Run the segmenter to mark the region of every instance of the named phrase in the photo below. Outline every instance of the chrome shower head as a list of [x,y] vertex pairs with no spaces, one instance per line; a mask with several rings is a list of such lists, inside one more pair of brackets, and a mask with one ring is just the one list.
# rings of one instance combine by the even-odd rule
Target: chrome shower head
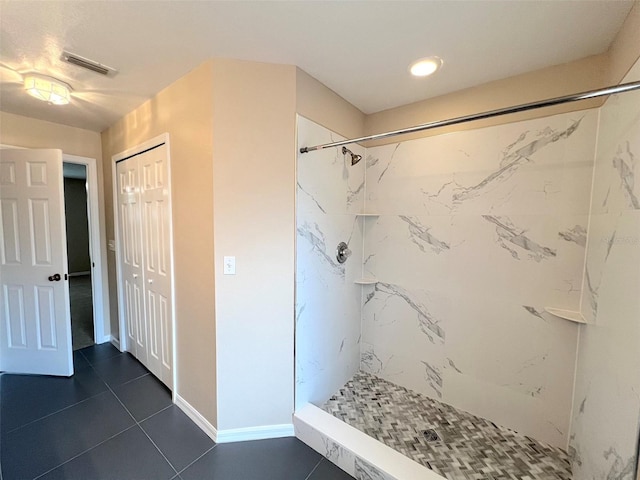
[[345,147],[343,145],[342,150],[343,155],[349,154],[351,158],[351,165],[353,166],[357,164],[362,158],[362,156],[357,154],[355,154]]

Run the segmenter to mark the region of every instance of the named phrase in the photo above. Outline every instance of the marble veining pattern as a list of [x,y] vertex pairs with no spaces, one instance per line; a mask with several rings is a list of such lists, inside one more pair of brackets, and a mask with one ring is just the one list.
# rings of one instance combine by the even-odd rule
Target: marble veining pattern
[[[364,210],[364,165],[351,166],[349,160],[335,148],[298,156],[296,218],[296,339],[295,374],[297,407],[309,402],[322,403],[360,367],[360,331],[361,289],[352,282],[361,276],[362,238],[362,226],[355,214]],[[302,117],[298,117],[298,141],[301,146],[336,141],[342,137]],[[336,247],[340,241],[346,242],[354,255],[342,265],[336,260]],[[351,149],[358,154],[364,154],[364,148],[355,146]]]
[[381,295],[387,297],[395,297],[403,300],[408,307],[415,312],[420,329],[428,337],[430,341],[435,342],[434,336],[444,341],[445,334],[443,328],[438,324],[440,323],[428,310],[426,306],[416,301],[409,292],[399,286],[381,282],[377,282],[374,287],[374,291],[368,294],[365,300],[365,305],[375,297]]
[[[571,470],[567,453],[561,449],[544,444],[486,420],[388,382],[373,375],[359,372],[323,406],[324,410],[450,480],[483,479],[571,480]],[[429,439],[423,434],[427,430],[433,430],[437,434],[438,440]],[[376,479],[381,478],[371,474],[362,474],[365,479]]]
[[[503,182],[508,180],[522,165],[533,161],[532,156],[538,151],[550,143],[565,139],[574,133],[579,127],[581,120],[575,120],[566,129],[559,131],[552,128],[547,128],[540,132],[535,139],[531,140],[528,139],[529,132],[525,132],[519,136],[517,140],[506,148],[503,153],[503,157],[499,164],[499,168],[477,184],[469,187],[458,187],[453,195],[453,199],[454,203],[459,203],[473,198],[482,193],[484,189],[490,186],[495,182]],[[529,142],[513,151],[518,145],[526,140],[530,140]]]
[[578,310],[581,294],[598,111],[586,111],[419,139],[367,149],[365,210],[379,214],[364,225],[363,275],[379,280],[376,285],[363,287],[361,369],[392,382],[505,425],[553,445],[567,445],[578,328],[544,312],[544,306]]
[[[580,329],[580,347],[577,363],[575,397],[569,450],[573,466],[574,480],[635,480],[640,422],[640,298],[640,199],[640,174],[637,163],[640,152],[640,92],[611,96],[600,110],[590,223],[588,232],[584,289],[582,311],[589,323]],[[627,82],[640,79],[640,61],[623,81]]]
[[482,215],[485,220],[496,225],[497,243],[503,248],[509,251],[511,255],[514,259],[521,260],[520,251],[524,250],[530,258],[538,262],[545,259],[556,256],[556,250],[543,246],[530,239],[526,234],[526,230],[519,228],[511,222],[510,218],[487,215]]

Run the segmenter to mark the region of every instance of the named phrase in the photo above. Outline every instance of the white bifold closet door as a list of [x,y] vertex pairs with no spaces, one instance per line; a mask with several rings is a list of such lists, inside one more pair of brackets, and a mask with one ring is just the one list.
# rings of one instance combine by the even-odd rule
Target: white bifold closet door
[[116,166],[119,233],[118,241],[122,290],[123,311],[126,327],[127,349],[167,386],[172,388],[173,352],[172,332],[173,328],[171,288],[170,235],[170,204],[168,180],[168,158],[166,144],[118,162]]

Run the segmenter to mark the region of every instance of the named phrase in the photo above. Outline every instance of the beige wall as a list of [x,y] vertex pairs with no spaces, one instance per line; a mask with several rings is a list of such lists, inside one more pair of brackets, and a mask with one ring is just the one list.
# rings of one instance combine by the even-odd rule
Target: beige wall
[[[212,106],[212,62],[208,61],[177,81],[103,132],[102,137],[104,161],[105,195],[108,239],[114,239],[112,191],[112,156],[166,132],[170,134],[171,176],[173,218],[176,306],[176,341],[178,384],[177,393],[193,406],[213,425],[217,424],[215,352],[215,319],[213,253],[214,244],[213,233]],[[117,299],[115,276],[115,255],[110,250],[108,259],[113,332],[118,332],[116,309]]]
[[[365,119],[365,135],[390,131],[433,121],[451,118],[599,88],[620,82],[640,55],[640,2],[637,1],[608,51],[602,54],[496,81],[407,105],[368,115]],[[454,131],[466,130],[552,115],[565,112],[582,110],[601,106],[605,102],[603,98],[551,107],[438,129],[368,143],[367,146],[386,144]]]
[[640,0],[636,0],[634,5],[608,51],[608,84],[620,83],[640,57]]
[[[365,121],[366,134],[373,134],[407,127],[438,120],[442,120],[564,95],[597,88],[606,83],[606,56],[600,55],[500,80],[400,107],[368,115]],[[454,131],[467,130],[556,114],[564,112],[597,107],[601,105],[603,101],[595,100],[546,108],[448,127],[383,140],[375,143],[370,142],[368,146],[397,142]]]
[[100,171],[102,156],[100,134],[92,131],[8,113],[0,111],[0,143],[9,145],[33,148],[52,148],[61,149],[64,153],[96,159]]
[[[295,156],[296,67],[231,60],[215,59],[213,63],[213,102],[214,216],[216,279],[216,303],[219,430],[292,423],[294,386],[294,347],[293,343],[294,321]],[[237,275],[222,275],[223,256],[236,256]]]
[[296,105],[297,113],[347,138],[354,138],[364,135],[365,114],[349,103],[337,94],[301,69],[296,68]]

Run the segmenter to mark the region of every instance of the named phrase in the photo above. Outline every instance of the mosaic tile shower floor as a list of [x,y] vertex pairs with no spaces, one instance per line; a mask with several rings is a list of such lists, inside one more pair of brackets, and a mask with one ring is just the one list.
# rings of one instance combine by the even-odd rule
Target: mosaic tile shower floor
[[[322,407],[325,411],[450,480],[486,480],[567,480],[571,479],[571,468],[567,454],[561,449],[549,446],[483,419],[363,372],[358,373]],[[425,436],[427,430],[434,430],[438,438],[434,439],[433,432]]]

